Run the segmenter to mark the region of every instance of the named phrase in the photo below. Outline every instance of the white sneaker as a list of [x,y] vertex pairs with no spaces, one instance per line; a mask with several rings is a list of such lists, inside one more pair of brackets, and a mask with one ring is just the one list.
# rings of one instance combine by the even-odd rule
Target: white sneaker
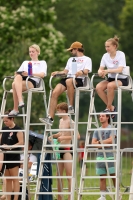
[[46,125],[48,125],[52,126],[54,121],[53,121],[48,117],[44,118],[39,118],[40,121]]
[[70,114],[74,114],[74,110],[73,106],[69,106],[68,109],[68,113]]
[[105,197],[101,197],[96,200],[106,200],[106,198]]

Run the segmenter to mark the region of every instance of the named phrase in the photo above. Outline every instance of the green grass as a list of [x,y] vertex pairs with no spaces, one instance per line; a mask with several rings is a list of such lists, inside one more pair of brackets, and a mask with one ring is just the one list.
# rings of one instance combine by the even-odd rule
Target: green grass
[[[120,188],[121,192],[124,192],[127,186],[130,186],[131,177],[132,161],[132,156],[127,155],[123,154],[122,159],[122,170],[120,170],[120,175],[121,173],[120,180]],[[88,179],[84,181],[84,189],[89,192],[99,192],[99,179]],[[92,165],[88,164],[88,168],[85,175],[90,176],[96,175],[95,170],[95,164],[93,163]],[[99,195],[83,195],[82,198],[82,200],[97,200],[99,197]],[[77,164],[77,169],[76,167],[77,175],[77,181],[76,181],[79,188],[80,178],[80,170],[78,162]],[[125,192],[122,196],[122,200],[127,200],[129,199],[129,195]],[[56,176],[56,166],[54,163],[52,166],[53,176]],[[52,188],[56,189],[57,187],[57,180],[53,179],[53,183]],[[67,185],[67,181],[65,178],[63,181],[64,185],[62,186],[66,189],[65,190],[63,190],[67,192],[66,188],[68,187]],[[108,195],[106,195],[106,200],[111,200],[111,197]],[[77,200],[77,194],[75,190],[75,196],[74,200]],[[34,191],[35,185],[33,186],[31,186],[33,193]],[[58,198],[56,197],[58,196],[54,195],[54,200]],[[67,198],[67,195],[65,195],[64,200],[68,199]],[[107,186],[109,185],[107,180]],[[32,200],[34,200],[34,197],[32,197]],[[56,191],[57,193],[57,190],[53,190]],[[93,159],[92,157],[91,159]],[[65,173],[64,174],[65,176]],[[95,189],[96,188],[98,189]]]
[[[131,164],[132,162],[130,157],[125,157],[123,158],[122,159],[122,169],[120,175],[121,173],[120,187],[120,191],[123,192],[125,191],[127,186],[130,186],[131,176],[131,170],[132,166]],[[86,188],[86,191],[91,192],[99,192],[99,179],[88,179],[84,181],[84,188]],[[94,163],[90,165],[88,163],[88,168],[86,174],[87,176],[91,176],[96,175],[95,169],[95,165]],[[99,195],[83,195],[82,198],[82,200],[86,200],[90,199],[91,200],[95,200],[99,198]],[[80,169],[77,163],[77,182],[79,187],[80,179]],[[129,199],[129,195],[125,192],[122,196],[122,200],[127,200]],[[53,182],[53,188],[57,188],[57,182],[55,179]],[[53,167],[53,175],[56,175],[56,168],[54,164]],[[64,180],[64,188],[67,188],[67,180]],[[106,200],[111,200],[112,198],[108,195],[106,195]],[[77,200],[77,195],[75,191],[75,200]],[[109,186],[108,181],[107,179],[107,186]],[[64,199],[67,199],[67,197],[66,195]],[[55,199],[57,199],[56,197]],[[98,189],[95,189],[96,188]]]

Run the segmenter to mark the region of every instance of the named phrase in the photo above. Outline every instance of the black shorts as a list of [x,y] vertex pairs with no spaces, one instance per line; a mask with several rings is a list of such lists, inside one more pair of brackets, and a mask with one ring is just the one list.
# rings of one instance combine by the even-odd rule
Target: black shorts
[[[68,150],[69,153],[69,150],[72,150],[72,148],[59,148],[59,150]],[[66,152],[61,152],[60,154],[60,158],[63,159],[63,157]],[[73,153],[71,152],[70,153],[73,157]]]
[[20,164],[20,161],[19,163],[20,159],[20,154],[5,154],[4,161],[17,161],[14,163],[5,163],[5,167],[6,169],[10,169],[15,167],[18,166],[19,168]]
[[[36,87],[36,81],[32,80],[34,79],[29,78],[28,81],[30,81],[33,85],[35,89]],[[26,80],[28,76],[22,76],[22,79],[25,81]]]
[[[118,78],[117,80],[121,81],[122,82],[122,86],[128,86],[128,78],[122,79]],[[115,81],[115,78],[112,78],[108,77],[107,81],[110,82]]]
[[[76,87],[82,87],[83,85],[83,80],[80,78],[75,78],[76,82]],[[66,80],[70,78],[64,78],[60,80],[60,83],[66,87],[67,88],[66,84]]]

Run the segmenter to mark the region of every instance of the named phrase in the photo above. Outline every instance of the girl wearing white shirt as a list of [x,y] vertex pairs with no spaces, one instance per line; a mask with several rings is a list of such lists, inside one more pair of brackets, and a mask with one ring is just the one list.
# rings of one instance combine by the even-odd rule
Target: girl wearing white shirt
[[[15,76],[14,80],[12,84],[13,94],[14,106],[13,110],[8,114],[11,116],[15,116],[19,114],[18,107],[20,108],[24,107],[24,103],[22,97],[22,92],[27,90],[26,83],[26,79],[28,75],[28,65],[29,61],[24,61],[18,70],[15,74]],[[32,67],[32,76],[36,76],[42,78],[43,78],[46,76],[47,72],[47,65],[45,61],[40,61],[39,62],[38,57],[40,53],[40,48],[37,44],[33,44],[33,45],[29,47],[29,55],[31,59]],[[35,88],[39,82],[39,79],[34,77],[32,77],[28,79],[28,88]]]
[[[117,50],[118,46],[119,38],[116,36],[113,38],[108,39],[105,43],[105,48],[107,52],[107,53],[104,54],[101,60],[100,67],[98,71],[98,75],[103,78],[108,74],[108,79],[106,80],[104,80],[97,84],[96,89],[97,92],[99,96],[103,101],[106,105],[106,107],[105,111],[112,111],[110,112],[116,111],[116,107],[112,105],[112,103],[114,99],[114,91],[117,87],[115,81],[115,77],[117,73],[124,73],[126,65],[126,63],[125,54],[121,51]],[[119,86],[127,86],[128,84],[128,80],[126,76],[122,75],[118,75],[118,81],[117,81]],[[107,95],[105,92],[106,88],[107,90]],[[116,117],[114,116],[116,115],[112,115],[112,118]],[[108,69],[103,69],[106,67]]]

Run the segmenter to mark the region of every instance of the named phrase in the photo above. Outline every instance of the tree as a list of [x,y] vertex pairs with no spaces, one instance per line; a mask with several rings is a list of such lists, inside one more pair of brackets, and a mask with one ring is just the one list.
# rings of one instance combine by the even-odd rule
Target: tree
[[114,0],[104,0],[100,1],[88,0],[81,1],[83,0],[74,1],[68,0],[65,0],[57,2],[55,8],[57,13],[57,17],[58,17],[55,23],[56,28],[62,32],[66,37],[66,47],[69,47],[71,43],[77,40],[83,43],[85,48],[85,54],[91,57],[92,58],[93,66],[93,72],[96,72],[99,65],[102,54],[105,52],[104,46],[104,42],[109,38],[114,36],[115,34],[119,35],[119,27],[120,21],[119,17],[118,17],[121,12],[122,8],[124,4],[125,0],[118,1]]
[[1,45],[0,48],[1,53],[0,56],[0,75],[2,79],[4,74],[6,71],[6,75],[9,75],[17,69],[24,60],[29,59],[28,52],[28,48],[31,44],[36,43],[41,46],[41,52],[40,59],[44,59],[51,64],[50,69],[54,63],[54,70],[58,66],[57,63],[64,62],[65,59],[64,54],[64,37],[62,33],[58,31],[54,28],[53,23],[56,19],[53,0],[44,1],[42,0],[27,1],[13,0],[8,0],[5,2],[1,1],[1,5],[0,9],[1,13],[0,18],[0,29],[1,27],[0,36]]
[[[127,1],[129,0],[126,0],[126,3],[124,7],[123,8],[122,12],[120,16],[121,24],[120,23],[120,28],[122,39],[122,48],[123,48],[127,58],[127,65],[132,66],[133,49],[132,46],[133,48],[133,39],[132,41],[133,29],[132,23],[133,21],[133,0]],[[131,74],[133,77],[133,73],[131,69]]]
[[[47,100],[49,93],[49,88],[48,84],[49,78],[51,71],[54,71],[64,65],[68,56],[65,52],[64,41],[65,40],[63,35],[61,32],[54,28],[53,24],[56,19],[56,14],[54,8],[56,0],[46,0],[48,1],[40,0],[28,1],[14,0],[10,0],[4,1],[0,0],[0,13],[1,11],[0,18],[0,43],[1,41],[0,50],[1,54],[0,55],[0,78],[1,76],[0,84],[2,84],[3,78],[5,76],[14,74],[14,71],[16,71],[24,60],[29,60],[28,47],[36,42],[41,48],[41,52],[40,59],[46,60],[48,64],[48,75],[45,79],[46,88],[47,92]],[[33,119],[38,119],[41,114],[45,115],[44,114],[44,107],[42,102],[38,96],[37,96],[33,102],[33,107],[36,107],[36,111],[35,111]],[[7,108],[12,108],[12,98],[8,100]],[[0,90],[1,95],[2,97],[2,89]],[[11,88],[11,83],[9,87]]]

